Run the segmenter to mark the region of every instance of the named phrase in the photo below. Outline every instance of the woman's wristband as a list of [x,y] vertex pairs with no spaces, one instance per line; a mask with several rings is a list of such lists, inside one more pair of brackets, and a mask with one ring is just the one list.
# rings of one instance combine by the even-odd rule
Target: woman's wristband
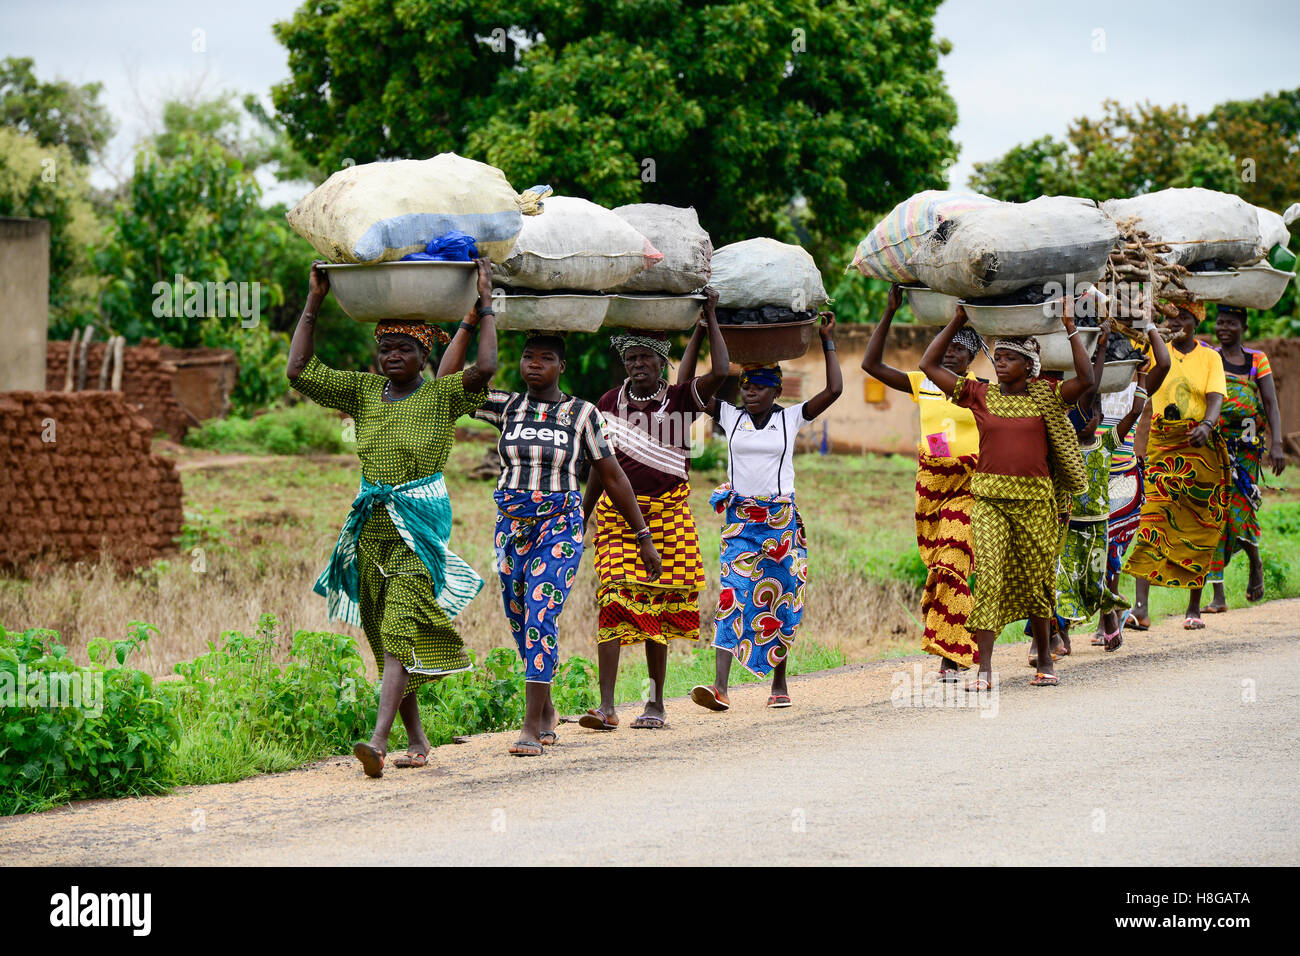
[[635,538],[639,545],[639,543],[644,540],[650,540],[652,537],[652,533],[648,526],[635,533]]
[[823,348],[824,352],[833,352],[837,351],[836,345],[833,340],[826,340],[823,344]]
[[463,321],[459,323],[458,329],[462,329],[467,331],[473,334],[477,327],[466,322]]

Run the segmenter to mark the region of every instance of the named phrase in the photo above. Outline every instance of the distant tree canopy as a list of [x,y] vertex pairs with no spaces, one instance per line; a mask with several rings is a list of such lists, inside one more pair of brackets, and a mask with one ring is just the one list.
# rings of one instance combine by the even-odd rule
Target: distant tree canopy
[[518,189],[539,183],[607,205],[641,201],[695,206],[717,245],[765,233],[790,241],[801,236],[827,268],[870,225],[873,217],[916,191],[943,185],[945,164],[957,155],[950,132],[958,117],[937,62],[947,45],[932,36],[937,0],[690,2],[683,0],[508,0],[487,6],[463,0],[378,4],[365,0],[306,3],[274,32],[289,52],[290,79],[273,89],[273,101],[291,141],[307,162],[326,170],[387,158],[422,158],[452,150],[498,166]]
[[1072,194],[1100,200],[1135,195],[1169,187],[1201,186],[1238,194],[1251,203],[1280,212],[1300,197],[1300,88],[1250,100],[1223,103],[1194,118],[1184,106],[1165,107],[1144,103],[1130,108],[1112,100],[1104,102],[1101,119],[1079,118],[1069,128],[1064,141],[1048,136],[1015,147],[996,160],[976,164],[969,184],[979,191],[1008,201],[1026,201],[1042,194]]
[[33,58],[11,58],[0,61],[0,126],[7,126],[32,135],[40,146],[65,146],[72,157],[80,164],[85,165],[104,148],[114,132],[114,125],[105,108],[98,100],[103,85],[96,83],[78,85],[60,80],[41,82],[35,75]]

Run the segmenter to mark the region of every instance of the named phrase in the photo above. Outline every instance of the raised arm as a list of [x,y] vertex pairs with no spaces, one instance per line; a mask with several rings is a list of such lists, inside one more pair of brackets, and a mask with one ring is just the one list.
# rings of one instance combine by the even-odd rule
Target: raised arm
[[[718,298],[718,292],[710,287],[705,287],[706,302],[703,309],[703,322],[706,326],[709,339],[711,367],[708,373],[697,378],[695,387],[701,401],[706,407],[711,406],[714,397],[729,373],[730,363],[728,349],[717,322],[715,309]],[[698,341],[691,352],[691,370],[693,373],[698,353]],[[683,371],[686,363],[684,355],[682,366]],[[679,383],[683,380],[679,372]]]
[[956,333],[969,321],[963,307],[958,305],[953,319],[943,328],[926,349],[919,363],[921,371],[942,391],[951,396],[955,390],[958,382],[958,376],[942,365],[943,358]]
[[899,283],[894,283],[890,289],[886,310],[869,339],[861,367],[865,372],[891,388],[900,392],[911,393],[911,384],[906,373],[883,362],[884,347],[889,333],[893,317],[902,301],[902,291]]
[[296,379],[302,372],[314,354],[314,337],[315,325],[319,309],[329,291],[329,278],[326,272],[319,267],[324,263],[319,260],[312,263],[309,281],[309,294],[293,334],[286,367],[286,375],[291,380]]
[[475,260],[478,270],[478,301],[475,309],[469,313],[458,328],[443,354],[437,372],[438,378],[463,369],[468,348],[475,326],[479,331],[479,343],[475,365],[465,371],[463,386],[466,391],[480,391],[489,384],[497,369],[497,343],[494,322],[494,313],[491,307],[491,283],[490,262],[485,256]]
[[593,474],[598,473],[610,499],[636,535],[642,559],[645,563],[650,580],[657,580],[662,570],[662,561],[647,530],[646,525],[635,495],[621,467],[614,456],[609,456],[592,461]]
[[1059,391],[1061,399],[1067,406],[1075,403],[1092,388],[1094,379],[1091,359],[1076,332],[1073,317],[1073,299],[1067,295],[1063,302],[1063,322],[1071,347],[1076,377],[1062,382]]
[[1118,441],[1123,442],[1142,414],[1148,398],[1146,383],[1146,372],[1140,368],[1136,371],[1136,387],[1132,404],[1130,409],[1119,421],[1114,428]]
[[1167,345],[1153,324],[1148,326],[1147,337],[1151,347],[1153,362],[1153,367],[1147,371],[1146,377],[1148,393],[1153,394],[1159,390],[1171,367],[1171,359]]
[[824,348],[826,387],[804,403],[803,416],[805,420],[811,421],[823,413],[839,398],[843,391],[842,374],[838,361],[834,339],[835,317],[832,312],[820,312],[821,324],[818,331]]

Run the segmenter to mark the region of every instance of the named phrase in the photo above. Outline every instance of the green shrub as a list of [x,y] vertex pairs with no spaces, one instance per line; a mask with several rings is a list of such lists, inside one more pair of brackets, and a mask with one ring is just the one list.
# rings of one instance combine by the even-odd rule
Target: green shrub
[[[210,641],[208,653],[175,666],[184,681],[166,686],[167,695],[183,731],[173,768],[176,783],[210,783],[278,769],[334,753],[348,752],[353,741],[369,737],[377,711],[377,687],[365,678],[365,665],[352,638],[332,633],[300,631],[293,636],[288,662],[282,666],[274,661],[278,623],[273,615],[262,615],[253,637],[234,630],[222,633],[220,646]],[[201,753],[205,759],[199,764],[192,758]]]
[[[178,725],[146,672],[124,666],[132,653],[147,645],[152,626],[132,621],[130,634],[122,641],[93,640],[89,646],[91,666],[78,667],[68,657],[54,630],[30,629],[20,633],[4,631],[0,644],[0,705],[4,711],[3,731],[0,735],[0,815],[33,810],[69,800],[162,791],[167,785],[164,761],[179,733]],[[111,652],[118,667],[105,666]]]
[[356,449],[353,443],[345,440],[344,422],[335,411],[304,402],[270,411],[251,419],[236,417],[209,420],[186,434],[185,445],[228,453],[289,455],[309,453],[346,453]]
[[697,455],[691,460],[691,467],[693,471],[701,474],[725,469],[727,464],[727,446],[725,441],[719,439],[709,438],[704,444]]

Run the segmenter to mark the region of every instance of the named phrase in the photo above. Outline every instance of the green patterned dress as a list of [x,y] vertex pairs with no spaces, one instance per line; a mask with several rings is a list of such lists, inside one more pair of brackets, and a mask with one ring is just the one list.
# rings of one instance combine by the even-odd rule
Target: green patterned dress
[[[354,419],[358,455],[364,477],[372,482],[396,485],[441,473],[453,445],[455,420],[486,402],[486,392],[465,393],[461,371],[423,384],[412,394],[396,402],[384,402],[382,393],[387,377],[378,374],[333,370],[314,356],[292,384],[295,389],[323,406],[339,409]],[[362,624],[382,678],[385,652],[393,655],[410,674],[406,693],[435,678],[471,668],[472,664],[446,611],[438,604],[427,568],[401,538],[386,509],[377,508],[367,522],[358,539],[359,604]]]

